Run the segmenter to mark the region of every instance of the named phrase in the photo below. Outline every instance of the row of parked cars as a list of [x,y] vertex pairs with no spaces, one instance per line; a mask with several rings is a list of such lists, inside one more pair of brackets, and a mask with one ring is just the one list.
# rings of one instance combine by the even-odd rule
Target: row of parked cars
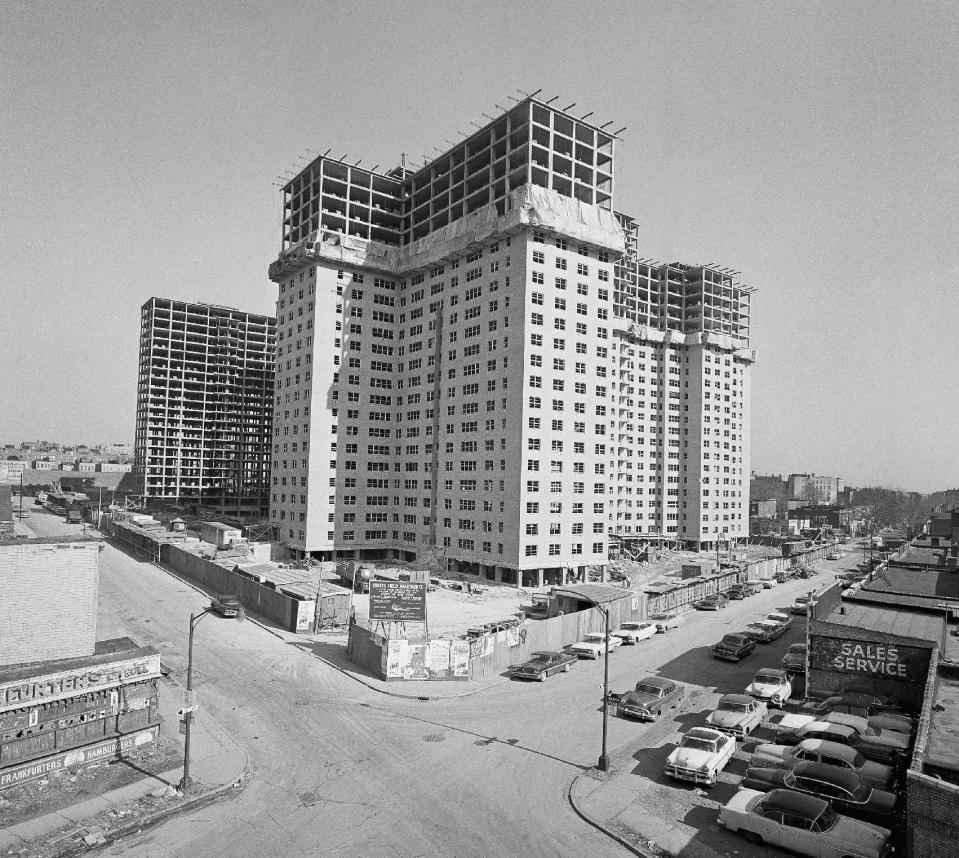
[[510,677],[543,681],[557,672],[568,672],[579,659],[597,660],[605,655],[607,645],[610,653],[623,645],[632,646],[681,624],[681,615],[675,612],[664,612],[652,615],[648,621],[624,622],[614,631],[610,633],[608,641],[605,632],[595,632],[586,634],[583,639],[568,646],[561,651],[535,651],[526,662],[507,667]]
[[788,614],[777,611],[768,614],[764,617],[749,624],[743,632],[726,634],[713,648],[713,654],[715,658],[731,661],[739,661],[752,653],[756,648],[758,643],[769,644],[786,634],[793,622],[793,618]]
[[805,704],[802,712],[770,718],[765,725],[776,730],[774,741],[757,745],[749,758],[749,765],[736,795],[720,810],[719,821],[728,828],[757,843],[763,842],[806,855],[833,858],[883,858],[892,852],[892,828],[900,819],[895,788],[899,766],[907,757],[914,733],[914,719],[872,693],[850,689],[825,699]]

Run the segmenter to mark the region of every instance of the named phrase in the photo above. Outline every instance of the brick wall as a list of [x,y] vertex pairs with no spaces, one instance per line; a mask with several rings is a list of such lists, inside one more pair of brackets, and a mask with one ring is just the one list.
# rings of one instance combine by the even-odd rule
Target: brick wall
[[920,856],[924,858],[955,858],[959,845],[959,818],[956,813],[959,808],[959,786],[910,770],[907,775],[907,856]]
[[0,545],[0,665],[93,655],[96,635],[99,544],[93,540]]

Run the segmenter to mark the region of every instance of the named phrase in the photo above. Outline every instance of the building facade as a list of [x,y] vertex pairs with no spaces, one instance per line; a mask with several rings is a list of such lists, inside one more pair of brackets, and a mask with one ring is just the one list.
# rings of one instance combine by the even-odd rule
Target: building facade
[[833,505],[838,503],[839,495],[845,491],[845,483],[843,478],[823,476],[812,474],[797,474],[789,474],[788,483],[789,499],[804,500],[820,504]]
[[[142,306],[134,472],[145,497],[178,504],[195,504],[235,516],[263,516],[267,514],[274,373],[275,319],[224,307],[153,298]],[[98,471],[125,470],[125,465],[100,463]]]
[[421,559],[432,554],[450,569],[533,585],[606,565],[609,533],[666,535],[698,548],[748,531],[749,293],[720,268],[681,265],[655,266],[638,259],[636,222],[613,211],[613,135],[530,97],[415,173],[399,168],[383,175],[320,156],[285,186],[281,251],[269,274],[278,285],[276,382],[272,447],[271,518],[295,556]]

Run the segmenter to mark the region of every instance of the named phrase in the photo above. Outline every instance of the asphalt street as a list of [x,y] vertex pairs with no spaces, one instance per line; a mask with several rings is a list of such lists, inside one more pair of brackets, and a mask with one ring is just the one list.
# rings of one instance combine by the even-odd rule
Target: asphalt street
[[[600,753],[602,662],[582,662],[543,683],[508,682],[468,698],[429,702],[405,701],[370,691],[256,625],[209,616],[196,629],[194,677],[202,717],[214,717],[250,755],[256,772],[241,796],[177,818],[109,849],[110,855],[158,856],[219,855],[400,856],[589,855],[593,858],[626,854],[623,848],[576,817],[567,803],[567,787],[576,774],[594,765]],[[623,691],[647,674],[661,674],[691,685],[686,709],[653,725],[609,718],[610,750],[645,733],[652,748],[673,731],[691,708],[699,712],[722,691],[742,691],[741,677],[711,659],[708,648],[723,635],[833,578],[827,574],[779,586],[714,613],[692,613],[680,629],[611,653],[609,682],[613,691]],[[188,618],[209,600],[170,574],[108,545],[101,555],[98,639],[124,635],[159,648],[163,662],[185,681]],[[37,535],[57,535],[81,529],[33,506],[28,524]],[[827,566],[844,567],[858,558],[851,557]],[[764,665],[756,655],[748,661],[754,668]]]

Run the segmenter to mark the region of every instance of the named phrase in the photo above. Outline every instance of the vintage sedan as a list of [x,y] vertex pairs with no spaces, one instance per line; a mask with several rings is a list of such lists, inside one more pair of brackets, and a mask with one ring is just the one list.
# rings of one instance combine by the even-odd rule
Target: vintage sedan
[[911,737],[914,727],[913,720],[906,714],[883,711],[868,703],[869,699],[867,695],[830,696],[820,701],[810,701],[803,706],[804,710],[817,717],[823,717],[829,713],[846,714],[865,719],[868,726],[878,731],[891,730]]
[[781,624],[787,630],[792,626],[794,619],[791,615],[783,612],[775,611],[766,615],[765,619]]
[[776,640],[785,634],[786,628],[780,624],[770,620],[761,620],[749,624],[745,630],[745,634],[758,642],[767,644]]
[[706,597],[694,603],[693,607],[697,610],[710,611],[717,611],[726,606],[727,602],[719,598],[717,593]]
[[651,721],[657,720],[663,712],[680,704],[684,694],[684,687],[678,683],[662,677],[647,677],[637,683],[634,690],[619,696],[617,711],[619,715]]
[[765,704],[747,695],[727,694],[721,697],[715,710],[707,716],[707,722],[709,726],[740,739],[745,739],[755,728],[761,724],[767,710]]
[[532,653],[530,659],[523,663],[509,666],[507,671],[511,677],[522,679],[529,679],[543,681],[549,676],[559,672],[568,672],[573,664],[578,660],[577,656],[563,652],[542,651]]
[[815,599],[807,595],[803,595],[796,598],[790,610],[793,615],[807,616],[809,604],[815,604]]
[[651,614],[649,619],[656,624],[657,632],[664,633],[671,628],[675,628],[681,625],[682,621],[682,616],[675,611],[665,611]]
[[740,789],[720,811],[719,820],[729,831],[741,833],[752,842],[764,843],[815,858],[886,858],[890,853],[891,832],[885,828],[840,815],[825,800],[787,790],[774,790],[764,793],[749,789]]
[[756,641],[742,633],[725,634],[721,641],[714,645],[712,649],[713,656],[720,659],[737,662],[751,653],[756,647]]
[[846,745],[858,751],[866,758],[884,765],[895,765],[902,750],[892,746],[887,742],[880,741],[879,737],[864,735],[856,728],[850,725],[825,721],[813,721],[796,729],[784,728],[778,731],[775,738],[776,744],[789,745],[796,745],[806,739],[818,739]]
[[656,624],[650,620],[646,622],[623,622],[619,628],[612,633],[616,637],[620,638],[623,644],[628,645],[634,645],[643,640],[653,637],[658,631]]
[[242,604],[237,596],[229,594],[217,594],[212,597],[209,609],[212,612],[227,618],[234,618],[239,616],[243,610]]
[[795,746],[788,746],[766,743],[758,744],[750,757],[750,765],[756,767],[767,767],[791,769],[801,761],[817,762],[853,771],[859,775],[864,781],[878,789],[890,789],[894,782],[895,772],[891,767],[879,764],[869,760],[848,746],[827,741],[812,739],[808,739]]
[[897,800],[896,793],[878,789],[863,780],[861,776],[851,770],[815,762],[802,761],[796,764],[792,770],[773,768],[749,767],[741,783],[741,787],[763,791],[781,788],[803,793],[827,800],[840,812],[851,817],[882,825],[888,822],[894,811]]
[[668,756],[665,767],[665,774],[671,778],[711,786],[717,783],[719,774],[728,763],[736,749],[736,742],[734,737],[715,729],[694,727],[683,736],[680,745]]
[[805,643],[793,643],[787,650],[781,661],[781,667],[789,673],[796,674],[805,674],[806,670],[806,665],[807,647]]
[[[567,647],[567,651],[581,658],[598,659],[604,656],[606,649],[606,635],[601,632],[587,633],[582,640]],[[610,634],[607,648],[611,651],[622,645],[623,639]]]
[[773,668],[763,668],[755,674],[752,681],[746,688],[746,694],[765,703],[770,706],[780,707],[792,696],[792,685],[785,671]]

